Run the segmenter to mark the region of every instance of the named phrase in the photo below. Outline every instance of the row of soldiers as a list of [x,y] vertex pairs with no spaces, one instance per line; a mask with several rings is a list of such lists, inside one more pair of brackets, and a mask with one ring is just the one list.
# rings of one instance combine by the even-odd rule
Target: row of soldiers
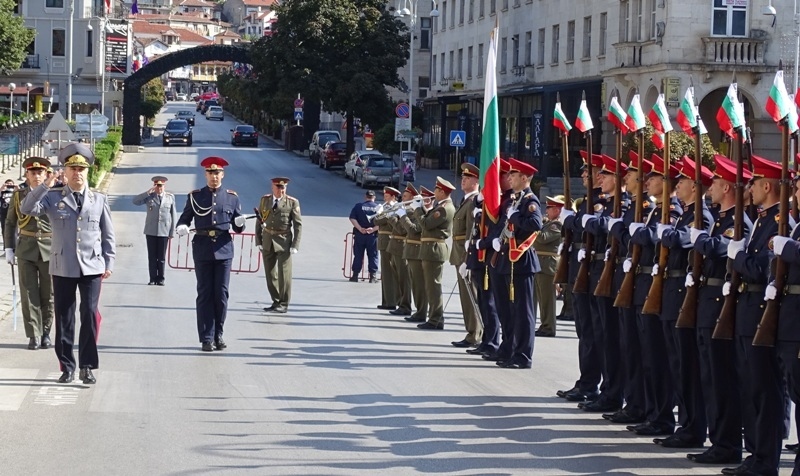
[[[795,316],[800,292],[800,230],[794,229],[790,238],[778,236],[781,164],[752,155],[752,172],[744,171],[752,204],[759,208],[756,216],[744,219],[743,240],[734,240],[736,164],[722,156],[715,156],[715,172],[685,157],[672,165],[654,153],[649,161],[632,152],[629,164],[620,163],[623,184],[617,185],[617,160],[603,155],[591,155],[594,185],[592,210],[585,201],[576,213],[564,208],[561,216],[565,228],[577,238],[568,251],[571,286],[581,262],[590,261],[589,292],[573,293],[573,310],[579,342],[579,377],[572,389],[558,391],[556,395],[577,403],[582,411],[599,413],[610,422],[627,425],[627,429],[639,435],[656,437],[653,442],[667,448],[703,449],[707,438],[711,444],[705,451],[687,454],[687,458],[699,464],[739,465],[721,470],[726,475],[778,475],[782,440],[785,436],[786,394],[796,403],[800,402],[800,322]],[[767,301],[782,296],[777,347],[753,346],[753,339]],[[711,338],[726,297],[737,292],[733,340]],[[695,328],[675,327],[688,290],[697,290]],[[609,258],[615,268],[611,296],[594,296],[594,288]],[[658,315],[645,307],[654,277],[663,278],[663,294]],[[774,285],[773,257],[780,256],[789,264],[788,285],[778,290]],[[626,275],[634,279],[631,307],[614,307]],[[698,280],[693,275],[689,259],[697,252],[703,257]],[[728,261],[743,280],[738,289],[730,289]],[[610,240],[618,240],[621,249],[617,258],[608,255]],[[615,194],[621,193],[621,215],[613,216]],[[665,270],[658,267],[662,249],[669,252]],[[637,264],[630,259],[635,246],[642,251]],[[642,209],[643,221],[635,221],[637,206]],[[701,202],[696,202],[697,182],[701,184]],[[662,223],[662,213],[667,209],[670,223]],[[639,168],[647,178],[642,184],[638,181]],[[695,214],[701,214],[700,227],[695,226]],[[588,185],[588,171],[584,169],[584,185]],[[637,203],[637,196],[654,198]],[[705,194],[709,194],[712,207],[706,205]],[[669,202],[662,200],[667,186]],[[751,454],[742,461],[743,449]],[[798,474],[798,457],[793,474]]]

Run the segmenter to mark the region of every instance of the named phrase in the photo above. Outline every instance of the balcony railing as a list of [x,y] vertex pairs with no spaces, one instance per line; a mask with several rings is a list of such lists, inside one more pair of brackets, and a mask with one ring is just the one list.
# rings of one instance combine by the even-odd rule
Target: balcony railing
[[765,65],[764,55],[766,44],[764,39],[721,37],[704,37],[702,39],[705,45],[705,61],[707,64],[724,65],[742,65],[761,66]]
[[38,53],[33,55],[27,55],[21,64],[20,69],[40,69],[39,62],[39,57]]

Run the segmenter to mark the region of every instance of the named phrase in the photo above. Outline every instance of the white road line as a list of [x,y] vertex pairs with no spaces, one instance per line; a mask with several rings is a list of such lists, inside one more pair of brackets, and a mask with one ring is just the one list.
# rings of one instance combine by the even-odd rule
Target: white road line
[[0,368],[0,411],[18,411],[36,378],[39,371],[38,369]]

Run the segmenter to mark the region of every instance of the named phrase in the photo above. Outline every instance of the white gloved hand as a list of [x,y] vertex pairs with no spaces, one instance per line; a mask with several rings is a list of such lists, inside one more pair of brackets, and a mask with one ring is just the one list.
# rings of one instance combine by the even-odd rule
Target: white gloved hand
[[688,288],[694,286],[695,283],[693,277],[692,273],[688,273],[685,280],[685,287]]
[[658,224],[657,225],[657,235],[659,239],[662,239],[663,235],[665,231],[674,228],[670,225],[660,223]]
[[484,200],[484,196],[483,196],[482,192],[479,192],[476,198],[477,198],[477,201],[478,205],[482,204]]
[[773,239],[773,247],[775,255],[781,255],[783,250],[785,246],[791,239],[787,237],[779,236],[775,236]]
[[501,248],[501,244],[499,238],[494,238],[492,241],[492,246],[495,251],[499,252]]
[[464,243],[465,252],[466,251],[468,251],[470,246],[470,240],[468,239],[466,239]]
[[764,299],[766,301],[773,300],[776,298],[777,294],[777,289],[775,285],[774,281],[769,283],[765,290],[765,294]]
[[482,212],[482,209],[479,207],[477,207],[472,210],[473,217],[477,218]]
[[297,254],[298,250],[297,249],[292,247],[291,249],[290,247],[290,254]]
[[176,227],[176,232],[178,236],[184,236],[188,235],[189,231],[189,227],[187,225],[181,224]]
[[626,258],[624,262],[623,263],[623,271],[626,273],[630,272],[632,268],[632,261],[630,258]]
[[459,266],[458,271],[462,278],[467,278],[467,275],[468,271],[466,267],[466,263],[463,263]]
[[723,284],[722,291],[723,296],[727,296],[730,294],[731,290],[731,284],[730,282],[726,282]]
[[559,215],[559,222],[560,220],[563,224],[564,223],[566,218],[575,214],[573,211],[565,207],[562,207],[562,209]]
[[13,265],[14,263],[15,253],[14,249],[7,248],[3,251],[5,251],[5,256],[7,263]]
[[629,232],[630,236],[633,236],[637,230],[644,227],[643,223],[636,222],[632,222],[629,226]]
[[583,248],[578,251],[577,258],[578,262],[581,262],[585,260],[586,258],[586,250]]
[[622,222],[622,218],[609,218],[607,224],[607,231],[610,231],[616,223]]
[[375,215],[377,215],[383,213],[384,209],[384,208],[383,204],[379,204],[375,211]]
[[691,229],[690,227],[690,240],[692,244],[696,244],[695,243],[700,236],[706,234],[707,236],[707,232],[703,230],[692,227]]
[[655,276],[654,277],[658,275],[660,270],[659,266],[657,263],[652,267],[651,276]]
[[419,196],[415,196],[411,204],[411,208],[415,210],[421,208],[423,204],[423,200],[421,196],[417,195]]
[[610,253],[611,249],[609,248],[610,249],[606,249],[604,256],[604,261],[608,261],[610,257]]
[[590,220],[596,219],[596,217],[592,215],[588,214],[584,214],[581,218],[581,223],[583,228],[587,228],[586,227]]
[[508,220],[513,214],[514,214],[518,212],[518,209],[515,207],[509,207],[506,212],[506,216]]
[[564,244],[563,242],[558,245],[558,246],[556,254],[560,256],[561,255],[563,251]]
[[257,245],[257,248],[260,250],[258,251],[263,251],[263,245]]
[[407,215],[407,213],[404,207],[401,207],[394,212],[394,215],[398,217],[403,217]]
[[246,217],[241,215],[234,217],[234,225],[238,227],[242,227],[245,226],[246,221]]
[[727,250],[727,254],[730,259],[735,259],[737,254],[745,249],[744,243],[744,239],[740,240],[730,240]]

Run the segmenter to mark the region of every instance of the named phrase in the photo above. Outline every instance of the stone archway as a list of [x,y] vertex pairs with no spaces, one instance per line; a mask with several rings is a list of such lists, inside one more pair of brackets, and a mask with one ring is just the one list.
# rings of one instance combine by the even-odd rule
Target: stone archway
[[[698,111],[708,131],[708,136],[715,148],[725,153],[727,145],[722,146],[723,140],[723,134],[720,130],[718,123],[716,119],[716,115],[727,93],[728,87],[721,87],[708,92],[699,102],[698,107]],[[751,105],[758,104],[753,99],[749,92],[740,87],[739,90],[744,106],[745,118],[745,123],[749,126],[753,126],[756,112]]]
[[209,61],[226,61],[251,64],[249,49],[241,46],[227,45],[205,45],[179,51],[165,55],[153,61],[128,77],[124,82],[123,119],[122,141],[124,145],[139,145],[141,141],[139,126],[141,91],[141,87],[151,80],[179,67]]

